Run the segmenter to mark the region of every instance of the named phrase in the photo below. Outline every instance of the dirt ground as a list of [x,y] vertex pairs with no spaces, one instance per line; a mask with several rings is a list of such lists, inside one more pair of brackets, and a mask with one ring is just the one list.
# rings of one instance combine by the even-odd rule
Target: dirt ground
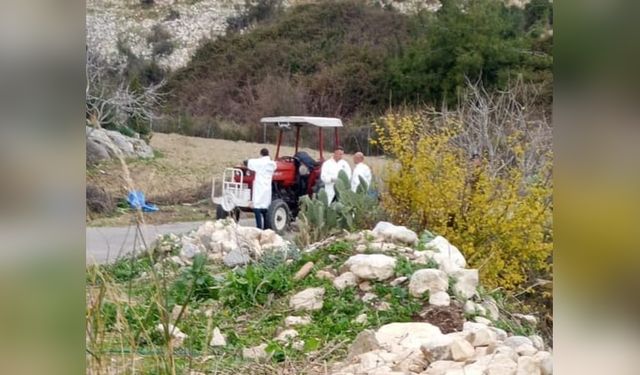
[[[176,134],[155,133],[150,142],[157,156],[150,160],[128,160],[127,164],[136,189],[141,190],[150,202],[159,201],[171,201],[170,205],[159,205],[162,213],[154,213],[147,216],[155,216],[154,222],[159,224],[168,222],[206,219],[213,205],[209,199],[212,177],[220,178],[223,168],[240,164],[243,160],[257,156],[261,147],[268,147],[273,158],[276,150],[276,145],[184,136]],[[92,184],[102,188],[116,199],[125,197],[127,193],[120,164],[114,161],[110,161],[91,168],[87,170],[87,184]],[[87,224],[93,226],[109,226],[129,223],[121,209],[119,214],[108,217],[97,217],[87,218]],[[372,168],[374,175],[381,176],[384,164],[384,159],[372,156],[364,161]],[[280,155],[293,155],[294,147],[283,146],[280,151]],[[316,160],[319,156],[319,151],[304,148]],[[197,190],[200,200],[196,202],[185,197],[192,196]],[[346,154],[346,158],[353,167],[352,154]],[[181,208],[182,203],[196,204],[185,209]],[[330,157],[331,152],[324,152],[324,158]],[[180,202],[183,196],[190,202]]]

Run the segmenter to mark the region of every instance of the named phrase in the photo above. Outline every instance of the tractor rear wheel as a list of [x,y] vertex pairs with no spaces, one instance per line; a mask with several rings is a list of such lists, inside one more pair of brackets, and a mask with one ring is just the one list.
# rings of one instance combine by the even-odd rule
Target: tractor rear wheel
[[272,201],[268,209],[266,218],[267,220],[267,227],[273,230],[279,234],[281,234],[285,231],[288,226],[290,222],[290,214],[289,209],[287,205],[282,199],[277,199]]

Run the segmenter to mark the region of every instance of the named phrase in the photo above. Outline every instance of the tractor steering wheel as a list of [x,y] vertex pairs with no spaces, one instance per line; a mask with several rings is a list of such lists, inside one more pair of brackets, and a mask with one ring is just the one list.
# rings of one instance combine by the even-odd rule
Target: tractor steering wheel
[[298,159],[297,158],[290,156],[283,156],[278,159],[284,162],[294,162]]

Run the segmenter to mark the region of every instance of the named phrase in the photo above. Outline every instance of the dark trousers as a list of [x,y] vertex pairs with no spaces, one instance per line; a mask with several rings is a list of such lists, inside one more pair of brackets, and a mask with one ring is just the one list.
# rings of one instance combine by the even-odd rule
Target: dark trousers
[[256,227],[260,229],[266,229],[267,223],[266,221],[267,209],[255,209],[254,207],[253,211],[255,215],[256,223]]

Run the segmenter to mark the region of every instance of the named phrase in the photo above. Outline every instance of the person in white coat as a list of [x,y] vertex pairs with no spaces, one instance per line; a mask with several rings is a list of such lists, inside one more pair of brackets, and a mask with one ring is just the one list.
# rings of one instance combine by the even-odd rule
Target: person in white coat
[[361,152],[357,152],[353,157],[354,165],[353,174],[351,180],[351,191],[356,192],[358,187],[360,184],[360,176],[366,183],[367,191],[371,185],[372,178],[372,174],[371,170],[368,165],[364,164],[364,154]]
[[333,157],[325,161],[322,165],[320,178],[324,184],[324,188],[327,195],[328,201],[330,203],[335,199],[335,182],[337,181],[339,172],[342,170],[346,173],[348,178],[351,179],[351,168],[347,162],[343,158],[344,151],[342,147],[336,147],[333,154]]
[[266,229],[266,217],[268,208],[271,203],[272,195],[272,178],[276,168],[276,164],[269,156],[269,151],[264,147],[260,152],[260,158],[249,159],[246,166],[255,173],[252,189],[252,207],[255,215],[256,223],[256,227],[262,229]]

